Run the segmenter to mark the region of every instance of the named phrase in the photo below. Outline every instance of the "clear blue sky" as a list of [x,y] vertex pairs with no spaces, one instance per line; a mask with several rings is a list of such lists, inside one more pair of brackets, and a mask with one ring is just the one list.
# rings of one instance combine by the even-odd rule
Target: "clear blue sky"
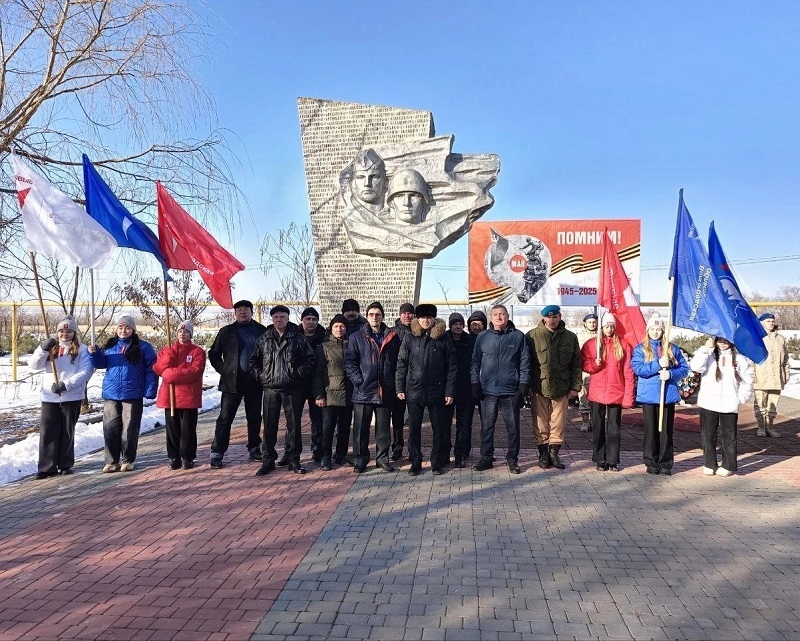
[[[295,2],[264,0],[206,0],[202,13],[212,23],[216,40],[198,70],[216,100],[220,124],[238,136],[232,146],[244,164],[237,182],[247,196],[259,235],[309,218],[296,103],[299,96],[431,110],[438,134],[454,133],[456,152],[499,154],[502,168],[494,193],[496,204],[481,220],[600,218],[640,218],[642,222],[641,298],[648,301],[665,300],[679,188],[685,188],[685,200],[704,238],[711,219],[746,293],[774,294],[781,285],[799,285],[800,255],[797,214],[800,187],[800,2],[499,1]],[[442,299],[441,280],[451,299],[466,299],[467,239],[463,238],[423,267],[422,299]],[[237,295],[270,296],[275,288],[257,272],[258,253],[247,228],[232,248],[251,274],[236,277]]]

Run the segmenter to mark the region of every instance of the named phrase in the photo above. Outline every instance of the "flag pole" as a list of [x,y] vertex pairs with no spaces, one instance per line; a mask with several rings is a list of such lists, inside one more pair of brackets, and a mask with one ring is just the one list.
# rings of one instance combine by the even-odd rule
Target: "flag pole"
[[[170,311],[168,293],[168,286],[166,278],[166,273],[165,271],[163,276],[164,290],[165,312],[165,322],[167,338],[167,346],[171,345],[170,315]],[[175,393],[173,384],[171,382],[169,385],[170,411],[170,415],[174,417],[175,411]]]
[[[670,278],[668,313],[664,336],[662,342],[665,346],[661,353],[666,356],[670,343],[670,335],[672,327],[672,315],[674,284],[674,278]],[[661,380],[660,398],[658,420],[658,424],[659,432],[663,432],[663,419],[665,400],[665,395],[666,381]]]
[[94,345],[96,341],[95,314],[95,296],[94,287],[93,268],[89,268],[90,280],[90,334],[91,344]]
[[[42,318],[45,336],[49,339],[49,331],[47,325],[47,320],[44,308],[41,290],[35,258],[34,252],[29,252],[30,256],[39,305]],[[56,366],[55,357],[52,349],[50,352],[51,363],[51,367],[55,383],[59,382],[58,372]]]

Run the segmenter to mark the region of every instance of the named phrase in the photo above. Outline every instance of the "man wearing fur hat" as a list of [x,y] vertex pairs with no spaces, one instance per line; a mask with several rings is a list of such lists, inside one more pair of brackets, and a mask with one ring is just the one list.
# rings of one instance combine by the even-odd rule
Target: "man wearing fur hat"
[[263,409],[264,427],[261,448],[263,463],[255,475],[262,476],[267,475],[275,469],[277,457],[276,449],[280,412],[283,407],[286,430],[286,449],[284,456],[290,471],[299,474],[307,472],[300,462],[302,443],[300,423],[305,396],[305,384],[314,372],[316,360],[314,351],[296,324],[289,322],[289,309],[283,305],[276,305],[269,311],[273,322],[259,339],[249,362],[249,372],[263,386]]
[[769,312],[761,315],[759,319],[767,334],[764,338],[764,343],[768,351],[768,357],[764,363],[755,365],[754,401],[754,411],[758,425],[757,436],[780,437],[780,433],[774,428],[774,421],[777,414],[777,404],[782,390],[788,381],[790,371],[785,339],[777,332],[775,316]]
[[445,407],[453,404],[455,392],[457,369],[454,346],[443,321],[436,318],[438,308],[430,304],[419,304],[415,310],[416,318],[412,321],[411,330],[404,338],[400,347],[395,380],[398,398],[406,402],[409,414],[409,456],[411,463],[410,475],[415,476],[421,472],[422,459],[421,444],[421,430],[424,411],[427,407],[432,428],[433,438],[430,457],[431,469],[434,475],[441,475],[444,467],[449,460],[449,438],[444,437],[447,425],[445,418]]
[[531,352],[532,387],[535,443],[539,452],[539,467],[546,469],[552,466],[562,470],[565,466],[558,455],[564,440],[567,409],[569,400],[577,397],[582,385],[582,360],[577,336],[566,328],[561,316],[560,307],[556,305],[548,305],[541,310],[542,320],[538,326],[528,332],[527,337]]
[[372,420],[375,416],[376,465],[385,472],[395,471],[389,461],[389,454],[391,438],[390,429],[391,408],[395,397],[395,375],[400,342],[395,331],[383,322],[384,310],[380,302],[375,301],[367,307],[367,322],[361,329],[350,336],[344,363],[345,371],[353,386],[354,423],[353,428],[354,470],[358,474],[365,472],[369,457],[369,440]]
[[[318,464],[321,460],[320,450],[322,438],[322,409],[317,406],[315,397],[312,388],[312,377],[309,377],[305,385],[306,400],[308,404],[311,427],[311,447],[312,459]],[[309,342],[315,353],[317,348],[325,339],[326,333],[324,329],[319,323],[319,314],[315,308],[308,307],[301,312],[301,322],[302,334]],[[283,459],[277,465],[284,465],[289,462]]]
[[[405,445],[404,434],[403,434],[406,412],[406,402],[397,397],[393,402],[391,419],[392,427],[392,451],[391,460],[398,461],[403,458],[403,449]],[[415,317],[413,304],[407,302],[402,304],[399,309],[399,316],[395,323],[394,329],[401,344],[406,334],[410,332],[412,323]]]
[[214,439],[211,446],[211,468],[221,468],[224,456],[229,446],[231,428],[242,400],[244,400],[247,429],[247,448],[251,460],[260,461],[262,388],[258,381],[252,378],[248,371],[249,360],[261,335],[266,331],[266,327],[253,319],[253,304],[248,300],[239,300],[234,305],[234,322],[221,328],[208,352],[209,362],[220,375],[218,387],[221,393],[220,411],[216,423]]
[[[580,432],[590,432],[592,428],[591,423],[591,410],[588,399],[588,388],[590,380],[590,376],[585,370],[582,374],[582,386],[577,398],[579,411],[583,422],[579,428]],[[583,317],[583,326],[578,330],[577,334],[580,350],[591,338],[597,338],[598,320],[598,316],[594,313],[589,313]]]
[[[471,360],[475,342],[475,337],[464,329],[466,325],[463,316],[457,311],[449,315],[448,323],[449,327],[448,333],[453,341],[457,366],[456,387],[455,395],[453,404],[445,406],[446,430],[446,437],[450,436],[454,415],[456,420],[454,455],[454,464],[456,468],[465,468],[465,460],[469,457],[471,449],[472,427],[475,405],[471,390],[470,373]],[[448,442],[447,446],[448,452],[450,447]]]

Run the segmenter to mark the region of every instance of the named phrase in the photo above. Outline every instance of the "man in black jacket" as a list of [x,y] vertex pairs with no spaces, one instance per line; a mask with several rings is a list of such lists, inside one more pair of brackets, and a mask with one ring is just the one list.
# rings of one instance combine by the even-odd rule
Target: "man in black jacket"
[[453,343],[446,331],[444,322],[436,318],[437,310],[436,305],[422,304],[415,308],[416,319],[412,323],[411,331],[404,338],[400,348],[395,381],[398,397],[406,402],[409,414],[409,457],[411,461],[410,475],[417,476],[421,471],[422,458],[421,445],[421,430],[424,410],[427,406],[432,427],[433,437],[430,459],[433,475],[441,475],[449,455],[449,439],[445,439],[445,406],[452,405],[455,393],[457,368]]
[[300,422],[305,396],[304,388],[307,380],[312,376],[316,361],[314,351],[296,324],[289,322],[289,309],[282,305],[277,305],[270,310],[273,324],[269,326],[259,340],[249,362],[249,370],[252,376],[260,381],[264,391],[263,402],[264,434],[261,447],[263,462],[256,475],[263,476],[274,470],[277,457],[275,448],[281,407],[283,408],[286,427],[286,450],[284,457],[288,462],[288,470],[302,475],[307,471],[299,464],[302,445]]
[[393,400],[396,396],[395,387],[395,374],[399,349],[399,340],[394,330],[383,324],[384,311],[380,302],[372,302],[367,309],[367,323],[350,337],[344,363],[345,371],[353,386],[354,421],[353,427],[354,471],[359,474],[365,472],[369,457],[369,441],[372,418],[375,417],[376,463],[384,472],[392,472],[395,468],[389,464],[390,436],[390,417]]
[[[392,407],[391,421],[392,429],[392,452],[391,459],[394,461],[400,461],[403,457],[403,449],[405,445],[404,434],[404,429],[406,410],[406,402],[395,397]],[[415,316],[414,312],[415,308],[412,304],[407,302],[402,304],[399,309],[399,316],[394,327],[396,333],[401,344],[406,334],[410,332],[412,322]]]
[[[321,449],[323,422],[322,409],[316,405],[316,399],[312,390],[312,376],[306,381],[305,391],[311,425],[311,448],[312,458],[315,463],[321,463]],[[302,334],[309,342],[315,353],[318,346],[322,344],[326,337],[325,329],[319,323],[319,314],[314,307],[307,307],[301,314],[301,322]]]
[[247,300],[240,300],[234,304],[235,322],[221,328],[208,352],[208,357],[211,364],[220,375],[218,388],[221,393],[220,411],[216,424],[214,439],[211,446],[211,468],[221,468],[223,458],[229,446],[231,427],[242,400],[244,400],[248,432],[247,447],[251,460],[261,460],[260,443],[262,388],[258,381],[252,378],[248,371],[249,360],[261,335],[266,331],[266,327],[253,320],[253,304]]
[[475,402],[472,395],[470,375],[471,360],[475,342],[475,336],[464,330],[466,326],[463,315],[455,312],[449,315],[448,321],[449,329],[448,333],[453,341],[455,351],[457,367],[456,389],[454,403],[445,407],[446,425],[446,437],[448,442],[454,416],[456,421],[454,455],[456,468],[463,468],[471,450],[472,424],[474,416]]

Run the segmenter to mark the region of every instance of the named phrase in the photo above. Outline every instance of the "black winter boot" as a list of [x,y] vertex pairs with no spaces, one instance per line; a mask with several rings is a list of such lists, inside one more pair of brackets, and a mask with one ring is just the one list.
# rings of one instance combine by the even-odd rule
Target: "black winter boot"
[[565,469],[565,465],[561,460],[558,455],[561,445],[549,445],[549,459],[552,466],[560,470]]
[[543,469],[547,469],[551,467],[550,457],[548,451],[548,444],[537,445],[539,453],[539,467]]

